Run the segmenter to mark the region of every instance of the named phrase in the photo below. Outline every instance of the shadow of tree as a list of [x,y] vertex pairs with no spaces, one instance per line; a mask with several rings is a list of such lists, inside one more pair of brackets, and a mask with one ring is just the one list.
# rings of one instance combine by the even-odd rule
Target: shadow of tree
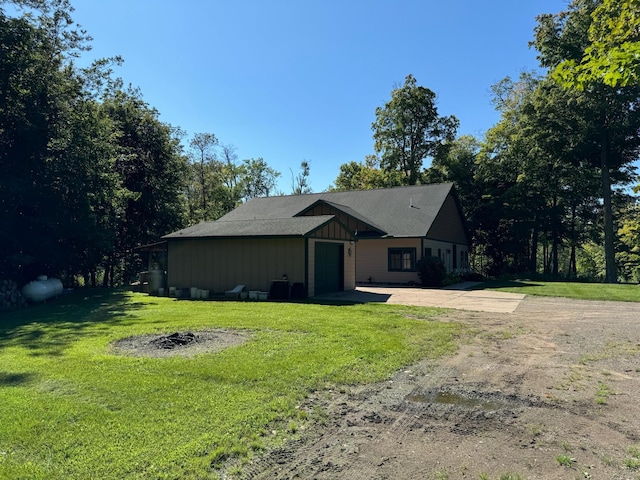
[[471,290],[480,290],[502,288],[512,288],[535,287],[544,287],[544,284],[534,283],[529,281],[509,280],[490,280],[473,286],[468,289]]
[[126,325],[133,322],[133,317],[130,312],[141,308],[143,304],[132,302],[127,292],[122,290],[82,290],[58,297],[55,301],[0,315],[0,350],[9,345],[22,347],[30,350],[33,355],[60,355],[69,345],[80,337],[88,335],[97,336],[115,325]]
[[359,290],[350,290],[352,291],[337,292],[329,293],[306,299],[304,303],[338,306],[343,306],[356,305],[370,303],[386,303],[392,295],[389,294],[363,291]]
[[35,379],[35,375],[30,373],[11,373],[0,371],[0,387],[14,387],[23,385]]

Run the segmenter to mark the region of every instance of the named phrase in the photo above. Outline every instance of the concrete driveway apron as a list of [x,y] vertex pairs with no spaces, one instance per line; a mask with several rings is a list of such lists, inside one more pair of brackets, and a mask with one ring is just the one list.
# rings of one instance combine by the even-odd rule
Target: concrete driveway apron
[[372,286],[358,286],[355,290],[322,296],[322,298],[333,298],[346,301],[352,301],[360,303],[380,303],[422,306],[427,306],[497,313],[509,313],[514,312],[526,295],[521,294],[484,290],[468,290],[474,283],[468,282],[443,289],[432,289],[409,287]]

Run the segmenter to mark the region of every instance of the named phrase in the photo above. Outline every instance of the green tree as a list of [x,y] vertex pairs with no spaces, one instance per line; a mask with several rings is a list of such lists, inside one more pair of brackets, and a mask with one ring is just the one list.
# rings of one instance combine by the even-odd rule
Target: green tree
[[198,188],[196,195],[199,202],[200,221],[216,219],[212,211],[212,205],[216,181],[222,172],[222,166],[216,157],[215,149],[219,142],[214,133],[196,133],[190,141],[192,165]]
[[430,167],[425,171],[424,178],[425,183],[434,183],[451,182],[455,185],[465,216],[469,221],[472,216],[472,212],[479,198],[480,194],[476,179],[478,163],[478,156],[482,146],[478,139],[470,135],[464,135],[448,143],[445,148],[441,149],[441,153],[434,158]]
[[539,79],[536,84],[536,88],[529,96],[523,108],[520,123],[521,135],[529,141],[529,167],[526,174],[531,185],[544,201],[545,213],[541,227],[545,244],[549,239],[551,246],[543,264],[543,271],[557,277],[559,273],[560,246],[568,242],[571,250],[567,275],[577,277],[575,249],[587,236],[589,223],[597,223],[593,213],[598,211],[597,199],[599,191],[596,172],[590,159],[593,154],[590,129],[593,124],[588,113],[581,110],[585,103],[580,92],[565,90],[549,79]]
[[236,147],[230,144],[225,144],[220,146],[221,152],[221,176],[222,182],[227,191],[229,198],[229,204],[233,204],[234,207],[241,199],[243,195],[243,177],[245,174],[245,170],[244,166],[238,164],[238,157],[236,153]]
[[[59,143],[60,155],[65,161],[56,162],[57,171],[53,176],[59,180],[58,186],[63,194],[60,206],[65,215],[65,220],[58,223],[61,239],[58,244],[59,251],[65,255],[65,268],[69,276],[80,273],[94,284],[99,266],[105,265],[105,259],[114,257],[117,240],[118,220],[124,214],[128,193],[115,169],[115,161],[118,149],[113,140],[115,133],[115,125],[101,104],[90,99],[75,104],[73,122],[69,123],[70,135],[64,144]],[[68,176],[72,171],[73,179]]]
[[382,107],[375,108],[376,120],[372,125],[375,152],[381,155],[381,166],[386,171],[400,171],[403,184],[414,185],[421,181],[423,163],[425,159],[436,156],[443,143],[453,140],[459,123],[455,116],[439,117],[435,103],[437,95],[429,89],[418,85],[413,75],[408,75],[403,86],[395,89],[391,93],[391,100]]
[[375,155],[367,155],[363,163],[354,161],[340,165],[340,173],[334,182],[333,191],[354,190],[360,190],[378,188],[386,188],[394,186],[401,185],[401,176],[399,172],[393,171],[385,171],[380,168],[380,159]]
[[[478,157],[475,177],[479,196],[470,222],[480,239],[477,243],[485,248],[495,272],[506,271],[539,271],[556,277],[560,275],[577,276],[576,252],[581,243],[589,238],[595,238],[593,225],[599,225],[594,215],[599,211],[597,173],[593,166],[592,115],[585,109],[588,104],[579,92],[568,91],[559,87],[555,82],[524,73],[516,83],[507,78],[494,86],[494,102],[501,113],[501,121],[487,133],[481,153]],[[564,257],[566,265],[560,265]]]
[[[612,198],[615,185],[622,185],[632,178],[632,164],[640,153],[640,85],[621,86],[614,88],[597,79],[591,82],[582,90],[583,94],[574,106],[586,121],[584,126],[585,138],[589,139],[591,148],[584,156],[600,174],[603,209],[604,247],[606,266],[605,281],[611,283],[618,281],[615,257],[616,231],[614,222]],[[575,0],[566,11],[556,15],[544,15],[539,17],[534,44],[540,53],[538,57],[542,66],[554,70],[565,62],[580,62],[591,45],[590,29],[593,24],[593,15],[600,3],[593,0]]]
[[476,197],[470,217],[478,249],[487,259],[483,262],[489,275],[536,270],[537,243],[546,210],[546,196],[540,191],[541,183],[536,181],[540,158],[531,154],[533,145],[529,137],[523,133],[524,108],[536,88],[537,79],[529,74],[523,74],[517,82],[507,78],[493,86],[494,103],[501,114],[501,120],[486,133],[484,141],[476,157],[474,173]]
[[112,255],[105,260],[104,284],[112,284],[131,280],[133,275],[141,266],[138,259],[132,254],[134,247],[155,241],[167,232],[184,227],[186,223],[186,208],[184,197],[187,181],[188,164],[180,145],[179,132],[159,120],[157,111],[143,101],[138,91],[114,92],[103,100],[103,107],[115,125],[118,152],[114,168],[120,180],[123,190],[120,196],[124,203],[123,212],[115,221],[117,236]]
[[621,245],[617,253],[616,257],[622,277],[626,281],[630,281],[640,283],[640,205],[636,202],[629,202],[623,209],[620,215],[618,234]]
[[280,177],[280,173],[270,167],[262,157],[255,159],[247,159],[243,160],[242,169],[242,175],[240,180],[241,188],[241,197],[244,201],[256,197],[267,197],[275,191],[277,179]]
[[0,7],[0,148],[0,229],[0,275],[11,277],[21,282],[41,273],[56,275],[71,274],[80,269],[91,269],[112,243],[113,231],[109,221],[114,197],[119,190],[118,179],[113,173],[112,125],[86,90],[86,79],[71,61],[78,51],[86,50],[88,37],[82,32],[74,29],[70,14],[73,10],[66,0],[47,1],[11,2],[19,6],[29,7],[30,11],[10,18]]
[[584,50],[581,58],[569,58],[564,60],[557,65],[553,73],[554,77],[568,87],[584,89],[594,82],[599,82],[612,87],[622,87],[632,84],[640,84],[640,3],[636,0],[603,0],[591,13],[591,23],[588,30],[588,36],[589,44]]

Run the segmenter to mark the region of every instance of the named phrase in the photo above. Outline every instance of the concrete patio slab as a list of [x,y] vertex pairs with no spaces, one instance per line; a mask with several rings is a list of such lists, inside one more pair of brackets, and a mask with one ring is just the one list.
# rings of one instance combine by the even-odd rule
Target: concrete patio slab
[[380,303],[437,307],[496,313],[513,313],[527,295],[485,290],[467,290],[472,284],[462,284],[445,289],[431,289],[411,287],[371,286],[358,286],[355,290],[324,295],[320,298],[363,303]]

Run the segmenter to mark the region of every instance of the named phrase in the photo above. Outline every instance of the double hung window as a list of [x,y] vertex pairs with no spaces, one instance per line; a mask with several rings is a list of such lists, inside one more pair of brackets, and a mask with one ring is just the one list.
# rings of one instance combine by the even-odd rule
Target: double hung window
[[415,263],[416,261],[416,248],[388,248],[388,271],[399,272],[411,272],[416,271]]

